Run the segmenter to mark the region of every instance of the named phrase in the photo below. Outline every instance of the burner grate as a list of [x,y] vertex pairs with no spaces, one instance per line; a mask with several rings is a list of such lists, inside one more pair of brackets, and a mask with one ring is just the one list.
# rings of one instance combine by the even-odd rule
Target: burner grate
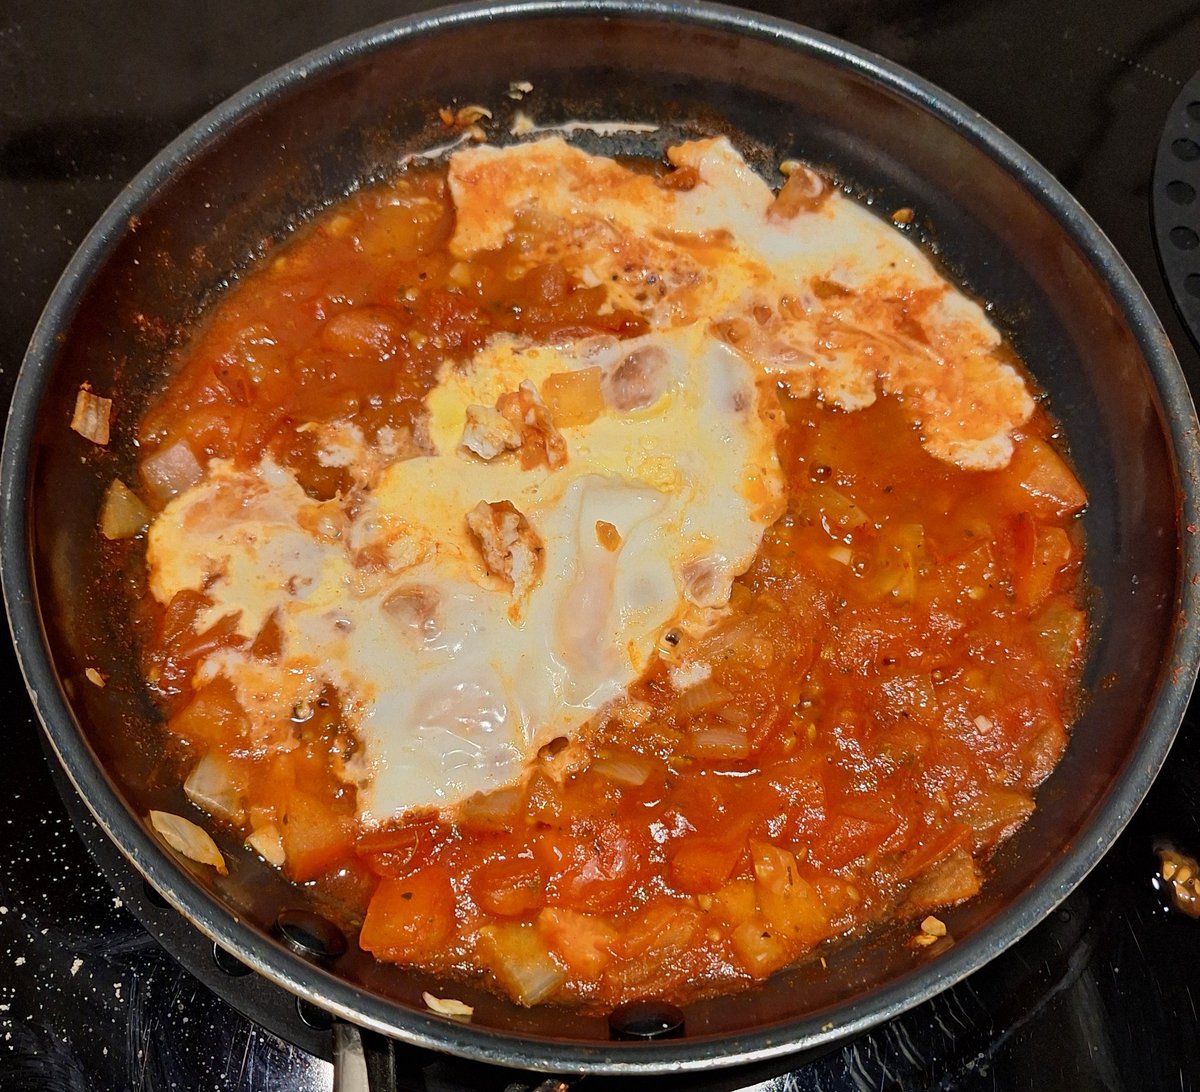
[[1196,346],[1200,349],[1200,75],[1199,71],[1184,87],[1169,111],[1156,156],[1152,187],[1152,205],[1155,241],[1162,270],[1178,312]]

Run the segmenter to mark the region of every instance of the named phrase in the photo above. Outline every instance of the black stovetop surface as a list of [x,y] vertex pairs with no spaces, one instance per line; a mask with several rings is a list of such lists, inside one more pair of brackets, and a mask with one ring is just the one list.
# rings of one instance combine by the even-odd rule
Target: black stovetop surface
[[[870,1035],[783,1075],[738,1074],[741,1084],[770,1090],[1001,1089],[1142,1090],[1199,1087],[1200,923],[1166,910],[1154,884],[1156,839],[1165,837],[1193,854],[1200,849],[1200,704],[1196,702],[1160,779],[1127,831],[1093,874],[1044,924],[977,975]],[[327,1034],[295,1023],[309,1054],[240,1015],[167,955],[152,934],[173,928],[172,911],[152,907],[136,881],[114,890],[94,862],[51,778],[34,715],[6,638],[0,645],[0,1037],[0,1092],[330,1089]],[[53,284],[93,221],[128,179],[180,130],[249,80],[334,37],[431,5],[399,0],[224,0],[220,3],[6,0],[0,6],[0,395],[7,406],[23,351]],[[748,5],[843,37],[909,67],[966,102],[1025,146],[1071,190],[1115,242],[1157,307],[1195,391],[1200,389],[1200,359],[1176,317],[1159,274],[1150,232],[1149,193],[1154,151],[1169,107],[1200,64],[1200,0],[778,0]],[[405,1078],[413,1088],[505,1088],[518,1074],[470,1071],[417,1054],[403,1058]],[[191,947],[193,970],[207,958],[199,942]],[[286,1021],[272,1009],[267,1024],[287,1032]]]

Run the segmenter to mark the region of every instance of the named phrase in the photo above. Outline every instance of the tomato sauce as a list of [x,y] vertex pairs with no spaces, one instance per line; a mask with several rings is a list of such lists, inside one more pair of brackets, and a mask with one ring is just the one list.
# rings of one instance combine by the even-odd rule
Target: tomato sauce
[[[278,839],[251,843],[297,882],[308,884],[378,959],[486,981],[523,1003],[556,1002],[603,1008],[644,995],[681,1001],[754,983],[831,940],[899,915],[912,920],[977,893],[989,853],[1033,811],[1033,791],[1059,760],[1074,711],[1087,625],[1080,603],[1082,543],[1075,517],[1085,500],[1042,410],[1022,429],[1011,465],[999,471],[966,471],[930,456],[893,396],[852,414],[779,386],[787,426],[778,444],[789,504],[734,587],[729,616],[704,636],[667,632],[659,662],[564,753],[545,747],[522,784],[468,801],[451,813],[424,812],[366,831],[355,820],[355,790],[337,772],[358,746],[332,690],[292,715],[291,748],[256,751],[239,743],[244,715],[222,678],[195,686],[194,668],[212,649],[244,643],[227,618],[198,633],[202,593],[136,604],[147,678],[160,698],[182,777],[205,755],[223,764],[230,831],[275,830]],[[327,499],[351,487],[344,468],[322,465],[303,424],[353,418],[371,440],[383,428],[412,430],[441,362],[468,356],[499,330],[540,338],[643,333],[638,314],[604,312],[602,290],[579,285],[558,265],[524,267],[520,229],[504,249],[461,262],[446,250],[454,219],[442,171],[428,169],[359,193],[322,215],[228,292],[189,343],[167,388],[140,424],[144,461],[182,441],[200,463],[218,456],[248,467],[266,453],[294,472],[310,496]],[[687,651],[713,665],[712,677],[680,693],[667,681],[673,658]],[[254,641],[253,654],[269,660],[279,641],[268,623]]]

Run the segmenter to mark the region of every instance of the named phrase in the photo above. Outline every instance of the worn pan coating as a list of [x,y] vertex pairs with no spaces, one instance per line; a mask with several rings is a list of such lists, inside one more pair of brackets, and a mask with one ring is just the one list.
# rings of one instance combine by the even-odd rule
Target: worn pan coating
[[[511,1065],[576,1072],[644,1073],[732,1064],[816,1047],[887,1019],[970,973],[1040,921],[1098,861],[1142,800],[1177,731],[1196,674],[1196,420],[1182,375],[1155,314],[1114,249],[1071,197],[1018,147],[964,106],[894,65],[828,37],[733,9],[652,0],[458,7],[383,26],[312,54],[262,79],[212,112],[170,146],[126,188],[85,241],[46,306],[18,380],[2,456],[2,567],[5,599],[25,677],[51,744],[98,822],[149,882],[200,929],[266,976],[350,1021],[429,1047]],[[943,915],[958,943],[934,961],[917,958],[888,930],[775,977],[761,989],[689,1006],[684,1037],[657,1043],[610,1043],[607,1021],[556,1010],[527,1010],[459,985],[448,989],[478,1006],[470,1026],[431,1016],[419,999],[434,980],[374,963],[356,949],[322,967],[278,943],[270,929],[280,906],[302,905],[305,897],[233,846],[228,880],[175,858],[146,830],[142,818],[152,805],[182,811],[179,793],[155,782],[154,713],[112,611],[115,577],[100,570],[94,545],[99,498],[111,477],[132,467],[131,427],[172,345],[220,285],[295,224],[365,179],[390,174],[402,156],[446,139],[435,109],[453,100],[491,106],[498,140],[518,104],[543,124],[572,118],[652,121],[659,130],[604,140],[582,135],[584,146],[656,154],[673,138],[727,132],[762,171],[797,156],[828,170],[882,210],[913,206],[922,236],[954,278],[985,300],[1050,397],[1092,502],[1085,516],[1094,615],[1086,683],[1092,695],[1061,765],[1043,788],[1035,816],[998,852],[982,895]],[[113,448],[95,451],[66,428],[76,391],[85,379],[117,400]],[[520,105],[505,96],[514,79],[536,88]],[[89,664],[110,678],[104,690],[83,682]]]

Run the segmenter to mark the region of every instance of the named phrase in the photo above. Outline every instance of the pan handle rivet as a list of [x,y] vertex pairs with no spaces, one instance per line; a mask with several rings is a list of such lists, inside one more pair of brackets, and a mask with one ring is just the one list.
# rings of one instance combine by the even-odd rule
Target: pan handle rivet
[[147,902],[157,908],[162,909],[170,908],[170,905],[164,897],[147,881],[143,881],[143,893]]
[[303,1024],[317,1031],[326,1031],[333,1027],[333,1019],[332,1015],[303,998],[297,997],[296,1002],[297,1015]]
[[213,947],[213,960],[218,969],[228,976],[233,977],[240,977],[251,973],[251,969],[243,963],[236,957],[214,942]]
[[666,1002],[654,1000],[635,1000],[618,1006],[610,1012],[609,1023],[612,1038],[620,1040],[638,1040],[647,1041],[681,1037],[684,1032],[685,1017],[681,1009]]
[[308,910],[292,908],[280,912],[276,920],[276,932],[288,947],[305,958],[316,961],[336,959],[347,951],[347,942],[344,933],[327,918]]

